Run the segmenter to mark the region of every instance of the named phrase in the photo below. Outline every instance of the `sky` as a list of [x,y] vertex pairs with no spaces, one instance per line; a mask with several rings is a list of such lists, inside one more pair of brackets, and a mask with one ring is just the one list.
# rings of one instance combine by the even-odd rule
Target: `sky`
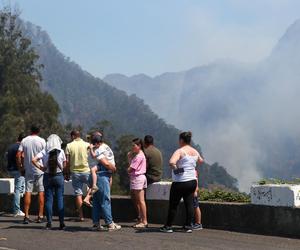
[[300,0],[152,0],[47,0],[17,0],[5,1],[1,0],[3,4],[10,2],[21,10],[21,18],[40,26],[48,32],[53,42],[60,51],[85,69],[99,78],[111,73],[120,73],[128,75],[143,73],[153,76],[168,72],[175,72],[210,63],[219,60],[229,59],[244,62],[257,62],[268,56],[272,49],[288,27],[300,17]]

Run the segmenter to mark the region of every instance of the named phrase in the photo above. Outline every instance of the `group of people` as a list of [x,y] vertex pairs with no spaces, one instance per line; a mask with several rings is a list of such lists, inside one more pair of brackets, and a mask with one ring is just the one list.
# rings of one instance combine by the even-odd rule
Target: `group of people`
[[[121,229],[121,226],[115,223],[112,216],[110,192],[112,183],[112,174],[117,170],[113,150],[104,142],[102,133],[98,130],[92,134],[88,143],[81,138],[80,130],[71,131],[71,142],[67,144],[65,151],[62,147],[62,140],[58,135],[52,134],[45,140],[39,136],[40,130],[38,126],[33,125],[28,136],[20,134],[16,143],[10,146],[7,151],[8,171],[11,177],[15,178],[14,209],[15,216],[24,216],[23,224],[28,224],[32,222],[29,217],[29,212],[32,192],[35,186],[39,200],[39,210],[36,222],[40,223],[44,222],[44,204],[47,220],[46,229],[52,229],[53,200],[56,196],[60,230],[65,229],[64,216],[64,181],[71,179],[74,191],[79,221],[84,221],[82,204],[92,207],[93,228],[100,231],[105,230],[111,231]],[[186,210],[186,221],[184,227],[185,232],[202,229],[201,220],[201,214],[198,201],[198,187],[196,166],[204,161],[198,151],[191,146],[192,133],[184,132],[179,135],[179,149],[175,151],[169,162],[172,172],[173,182],[171,186],[168,215],[165,225],[159,231],[173,233],[172,226],[180,200],[183,198]],[[161,152],[154,145],[154,138],[148,134],[144,139],[136,138],[132,141],[132,147],[128,155],[128,173],[130,181],[130,188],[132,200],[138,214],[137,223],[132,226],[139,229],[148,227],[147,214],[147,208],[145,200],[145,188],[155,182],[159,182],[162,177],[163,160]],[[83,200],[83,189],[85,183],[90,188]],[[24,213],[20,207],[20,198],[24,194]],[[100,219],[104,220],[105,226],[100,224]]]

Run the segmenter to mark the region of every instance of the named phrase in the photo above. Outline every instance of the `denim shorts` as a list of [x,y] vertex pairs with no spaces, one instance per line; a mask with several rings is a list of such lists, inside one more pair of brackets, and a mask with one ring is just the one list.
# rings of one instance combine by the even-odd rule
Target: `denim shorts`
[[38,192],[44,192],[43,178],[43,174],[40,175],[26,176],[25,177],[25,191],[31,193],[33,192],[34,187],[36,187]]
[[198,208],[199,206],[199,202],[198,197],[193,197],[193,206],[194,208]]
[[90,174],[89,172],[85,172],[83,173],[72,173],[72,184],[74,191],[74,192],[76,196],[83,195],[83,184],[89,185],[89,178]]

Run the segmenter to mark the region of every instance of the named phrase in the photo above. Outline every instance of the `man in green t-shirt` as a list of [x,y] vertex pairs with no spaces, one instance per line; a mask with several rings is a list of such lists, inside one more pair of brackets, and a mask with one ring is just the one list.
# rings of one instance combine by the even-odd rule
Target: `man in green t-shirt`
[[154,145],[154,140],[152,136],[150,135],[146,135],[144,139],[145,154],[147,161],[147,170],[146,174],[147,180],[147,184],[149,185],[155,182],[159,182],[161,180],[162,176],[163,161],[162,154],[159,149],[157,149]]

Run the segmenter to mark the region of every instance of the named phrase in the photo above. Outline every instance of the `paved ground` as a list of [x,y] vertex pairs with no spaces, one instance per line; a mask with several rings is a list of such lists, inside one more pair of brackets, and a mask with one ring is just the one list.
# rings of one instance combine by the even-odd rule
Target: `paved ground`
[[[141,231],[136,231],[127,223],[120,223],[123,227],[121,231],[113,232],[96,232],[90,230],[91,221],[81,222],[76,222],[70,219],[66,221],[67,228],[66,231],[55,230],[48,231],[44,229],[44,224],[40,224],[32,223],[28,225],[23,225],[20,219],[2,215],[0,218],[0,250],[5,249],[29,249],[33,250],[50,249],[105,249],[109,250],[120,249],[149,249],[153,250],[164,249],[247,249],[261,249],[265,250],[272,249],[300,249],[300,240],[286,238],[245,234],[226,231],[212,230],[206,229],[189,234],[178,231],[172,234],[165,234],[158,231],[158,225],[150,225],[149,229]],[[54,227],[58,224],[55,220]]]

